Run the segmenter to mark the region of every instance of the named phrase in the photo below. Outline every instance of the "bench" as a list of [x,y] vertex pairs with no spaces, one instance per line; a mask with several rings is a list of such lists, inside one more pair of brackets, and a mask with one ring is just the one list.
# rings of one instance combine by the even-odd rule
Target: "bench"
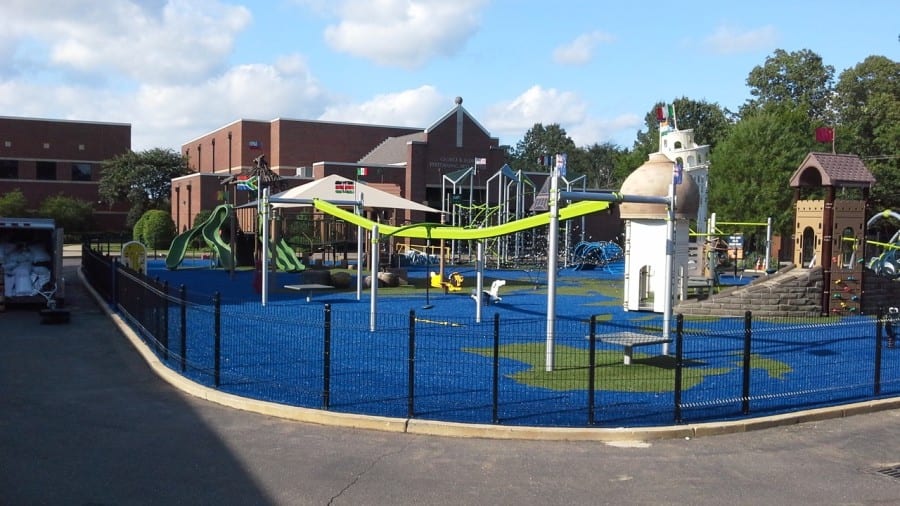
[[665,338],[660,336],[626,331],[615,333],[599,335],[597,337],[601,342],[624,347],[624,356],[623,361],[624,365],[630,365],[632,361],[634,347],[670,343],[671,339]]
[[312,283],[314,284],[296,284],[284,285],[284,288],[301,292],[301,295],[305,293],[307,302],[310,302],[311,298],[312,292],[326,290],[330,289],[334,289],[335,287],[330,285],[318,284]]

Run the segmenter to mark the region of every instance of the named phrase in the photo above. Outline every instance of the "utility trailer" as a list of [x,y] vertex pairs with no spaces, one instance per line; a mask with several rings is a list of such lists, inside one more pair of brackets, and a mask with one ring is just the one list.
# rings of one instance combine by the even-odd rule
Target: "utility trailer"
[[64,240],[63,229],[56,227],[54,220],[43,218],[28,218],[0,217],[0,260],[2,305],[42,306],[41,317],[43,323],[64,323],[69,321],[69,312],[62,309],[65,302],[65,281],[62,275],[63,249]]

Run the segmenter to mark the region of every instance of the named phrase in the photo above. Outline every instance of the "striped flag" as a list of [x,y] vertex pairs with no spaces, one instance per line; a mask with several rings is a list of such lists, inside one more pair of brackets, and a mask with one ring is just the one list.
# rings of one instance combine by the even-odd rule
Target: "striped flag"
[[353,194],[355,186],[353,181],[347,180],[337,181],[334,183],[335,187],[335,193],[340,194]]
[[357,176],[367,176],[369,173],[369,169],[366,167],[358,167],[357,170]]
[[476,156],[475,161],[475,165],[486,165],[487,161],[486,158],[477,158]]

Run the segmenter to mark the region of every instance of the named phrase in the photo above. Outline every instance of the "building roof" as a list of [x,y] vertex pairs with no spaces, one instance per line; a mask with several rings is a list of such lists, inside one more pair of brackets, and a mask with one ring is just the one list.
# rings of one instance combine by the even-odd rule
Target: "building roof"
[[790,179],[790,186],[794,188],[799,187],[860,187],[869,188],[875,183],[876,179],[857,155],[843,154],[819,153],[812,152],[808,154],[797,170],[793,174]]
[[360,164],[387,165],[405,164],[407,159],[407,144],[410,142],[423,142],[427,140],[427,136],[425,132],[418,132],[397,137],[389,137],[358,161]]

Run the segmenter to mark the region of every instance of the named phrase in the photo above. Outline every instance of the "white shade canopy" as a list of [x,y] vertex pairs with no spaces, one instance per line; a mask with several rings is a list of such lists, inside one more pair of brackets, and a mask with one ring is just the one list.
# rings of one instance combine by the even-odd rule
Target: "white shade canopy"
[[270,201],[275,208],[284,208],[310,206],[313,199],[317,199],[340,205],[351,202],[363,201],[363,207],[372,208],[403,209],[433,213],[439,213],[443,211],[385,192],[375,188],[361,181],[357,181],[336,175],[330,175],[270,196]]

